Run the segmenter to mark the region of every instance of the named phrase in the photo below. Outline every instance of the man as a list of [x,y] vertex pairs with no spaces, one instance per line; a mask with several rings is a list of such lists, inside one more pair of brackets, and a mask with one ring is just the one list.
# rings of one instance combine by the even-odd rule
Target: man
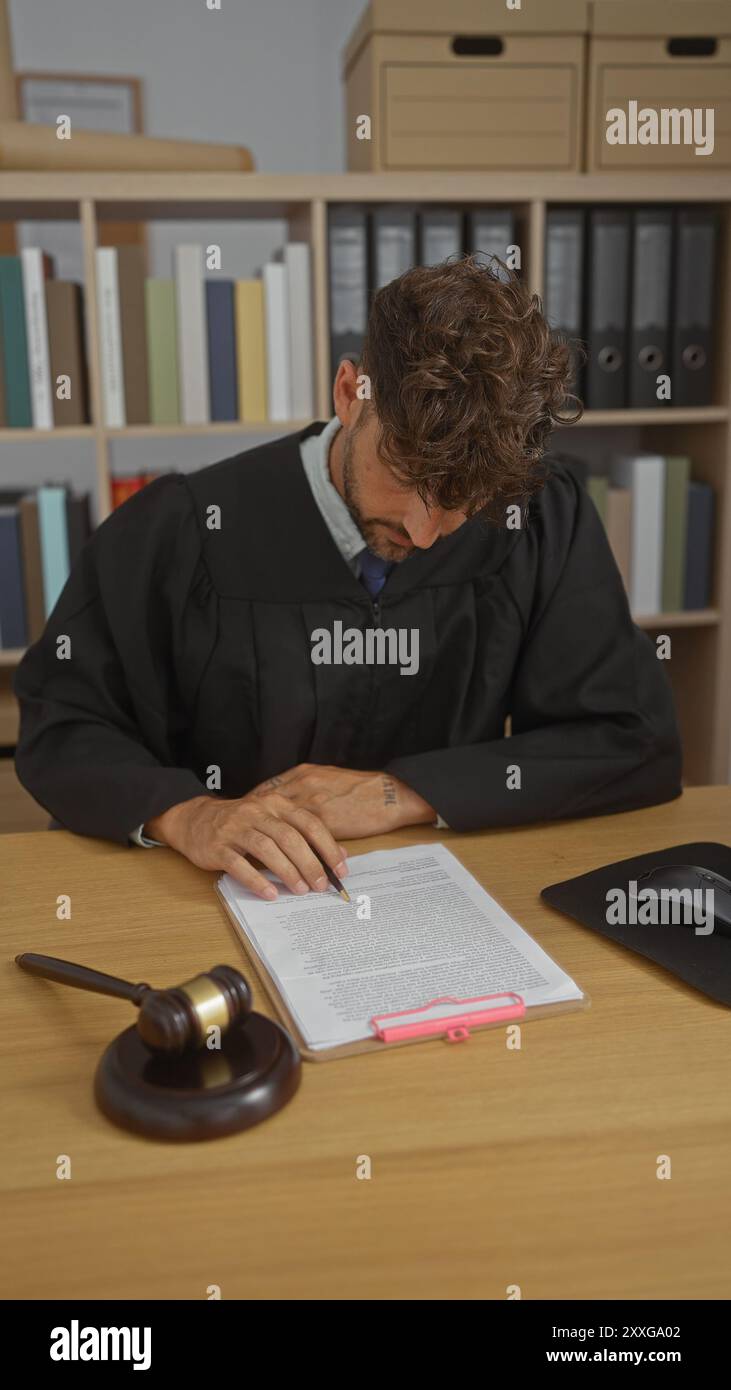
[[169,475],[148,486],[100,527],[81,556],[39,642],[26,654],[15,680],[23,717],[16,765],[23,785],[66,827],[77,833],[172,846],[202,868],[226,870],[264,898],[278,892],[253,858],[296,893],[327,887],[313,845],[338,874],[346,871],[342,839],[423,823],[463,830],[636,808],[672,798],[680,792],[680,750],[669,687],[651,642],[635,628],[602,525],[588,497],[564,469],[542,465],[549,434],[564,403],[570,369],[568,348],[551,335],[539,306],[515,276],[506,284],[472,258],[403,274],[375,296],[361,363],[341,362],[334,385],[335,418],[190,475]]

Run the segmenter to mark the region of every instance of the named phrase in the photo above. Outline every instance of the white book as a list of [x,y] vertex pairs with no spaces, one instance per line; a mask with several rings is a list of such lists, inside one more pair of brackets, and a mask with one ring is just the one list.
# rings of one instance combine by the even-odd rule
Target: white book
[[273,983],[309,1050],[323,1053],[332,1048],[374,1038],[371,1018],[405,1010],[407,1023],[449,1019],[456,1025],[478,1007],[474,1000],[499,994],[498,1008],[514,1002],[504,992],[518,993],[527,1009],[577,1006],[586,1001],[581,990],[441,843],[377,851],[351,857],[345,885],[352,901],[346,903],[334,891],[297,896],[278,883],[279,896],[273,902],[258,898],[227,874],[218,880],[218,889],[240,934]]
[[290,333],[288,302],[288,279],[286,266],[282,263],[268,263],[263,268],[266,350],[269,417],[270,421],[288,421],[292,419],[291,392]]
[[103,412],[106,425],[110,428],[122,428],[126,423],[126,410],[124,384],[118,278],[117,248],[111,247],[96,248],[97,307]]
[[175,268],[180,409],[182,423],[203,424],[210,422],[208,343],[206,304],[203,268],[203,249],[201,245],[181,244],[175,247]]
[[633,616],[646,616],[660,613],[662,604],[662,583],[666,465],[664,457],[652,454],[618,455],[612,461],[610,471],[612,483],[616,486],[629,488],[631,492],[631,530],[630,605]]
[[54,424],[45,289],[45,279],[42,249],[34,247],[21,249],[22,278],[27,341],[28,365],[33,425],[38,429],[52,429]]
[[310,246],[306,243],[294,242],[286,245],[284,249],[284,263],[287,274],[290,359],[291,418],[295,420],[311,420],[314,414],[313,379],[313,337]]

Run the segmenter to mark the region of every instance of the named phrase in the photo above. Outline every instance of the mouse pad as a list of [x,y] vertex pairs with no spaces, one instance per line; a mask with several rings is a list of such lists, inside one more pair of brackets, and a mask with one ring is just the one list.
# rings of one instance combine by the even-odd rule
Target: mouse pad
[[702,867],[731,880],[731,847],[719,843],[695,842],[671,847],[613,863],[586,874],[548,886],[542,890],[541,897],[550,905],[605,937],[655,962],[708,996],[731,1007],[731,937],[720,935],[716,929],[709,935],[696,934],[694,927],[672,922],[648,925],[607,921],[608,900],[613,906],[613,915],[619,915],[617,896],[607,899],[607,891],[622,889],[626,897],[628,919],[632,913],[629,885],[649,870],[661,865],[682,863]]

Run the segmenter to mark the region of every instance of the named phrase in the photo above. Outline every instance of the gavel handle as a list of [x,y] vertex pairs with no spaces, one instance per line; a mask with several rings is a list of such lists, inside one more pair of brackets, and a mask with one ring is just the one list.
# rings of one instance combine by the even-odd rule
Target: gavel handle
[[125,999],[139,1005],[143,996],[150,987],[145,984],[134,984],[117,977],[57,958],[28,952],[15,956],[16,963],[23,969],[30,973],[56,982],[92,992]]

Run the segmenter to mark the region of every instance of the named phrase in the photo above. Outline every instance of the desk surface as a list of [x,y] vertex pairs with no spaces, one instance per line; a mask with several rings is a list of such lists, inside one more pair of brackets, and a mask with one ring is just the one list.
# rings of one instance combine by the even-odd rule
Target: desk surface
[[[518,1284],[524,1298],[731,1298],[731,1086],[731,1014],[652,965],[554,913],[538,901],[541,886],[631,854],[697,839],[729,841],[731,788],[690,789],[676,802],[648,811],[532,829],[461,836],[419,829],[349,845],[351,851],[441,839],[590,995],[591,1009],[525,1025],[521,1051],[507,1051],[503,1029],[484,1032],[457,1046],[440,1041],[306,1067],[300,1092],[283,1112],[248,1133],[207,1144],[171,1147],[114,1129],[94,1108],[91,1085],[97,1059],[112,1035],[130,1022],[130,1006],[24,976],[10,961],[22,949],[58,954],[131,979],[174,984],[222,960],[242,964],[241,950],[213,893],[213,877],[167,851],[127,850],[57,832],[0,836],[4,912],[1,984],[5,1032],[2,1105],[6,1146],[0,1176],[6,1213],[1,1295],[13,1298],[205,1298],[211,1284],[227,1299],[505,1299],[507,1286]],[[71,920],[56,920],[57,895],[71,897]],[[56,1179],[57,1155],[71,1157],[71,1180]],[[672,1159],[671,1180],[655,1177],[659,1155]],[[355,1177],[360,1154],[371,1157],[371,1180]]]

